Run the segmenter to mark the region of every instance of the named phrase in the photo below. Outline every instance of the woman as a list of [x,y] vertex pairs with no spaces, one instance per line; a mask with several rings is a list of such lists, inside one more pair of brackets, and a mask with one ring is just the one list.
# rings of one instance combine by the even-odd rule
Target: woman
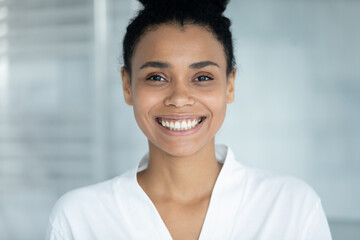
[[235,65],[229,19],[223,16],[227,1],[154,0],[150,1],[142,0],[144,7],[128,26],[123,45],[124,65],[121,70],[125,101],[133,107],[135,118],[140,128],[148,139],[149,151],[135,168],[118,177],[96,185],[78,189],[66,194],[57,202],[51,215],[48,239],[236,239],[307,239],[326,240],[331,238],[327,222],[319,198],[309,186],[299,180],[245,167],[236,162],[231,150],[225,146],[215,146],[214,137],[221,126],[225,116],[227,104],[234,100]]

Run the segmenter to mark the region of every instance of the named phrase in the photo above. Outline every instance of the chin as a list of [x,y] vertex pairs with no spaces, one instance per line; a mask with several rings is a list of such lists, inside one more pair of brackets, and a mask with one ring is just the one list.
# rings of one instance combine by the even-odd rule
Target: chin
[[185,157],[190,156],[196,153],[202,149],[205,145],[206,144],[195,144],[192,142],[184,143],[186,142],[178,142],[176,143],[166,143],[158,145],[152,144],[154,145],[160,150],[167,153],[168,154],[175,157]]

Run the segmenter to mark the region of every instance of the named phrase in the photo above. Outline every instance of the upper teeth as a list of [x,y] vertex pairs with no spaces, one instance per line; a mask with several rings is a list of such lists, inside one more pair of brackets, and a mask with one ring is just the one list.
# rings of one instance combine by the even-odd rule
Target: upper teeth
[[200,121],[201,123],[201,118],[197,119],[193,119],[175,120],[171,120],[159,119],[159,121],[161,124],[163,126],[171,130],[179,131],[182,130],[188,130],[194,128]]

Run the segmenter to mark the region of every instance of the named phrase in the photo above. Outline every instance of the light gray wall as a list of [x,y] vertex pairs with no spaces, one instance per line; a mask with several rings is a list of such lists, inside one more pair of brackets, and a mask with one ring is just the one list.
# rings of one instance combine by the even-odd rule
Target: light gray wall
[[218,141],[229,142],[234,147],[239,159],[249,165],[290,173],[302,178],[311,184],[322,198],[324,207],[329,217],[338,218],[360,219],[360,189],[357,187],[360,183],[360,29],[357,25],[360,20],[360,1],[232,1],[227,11],[233,22],[233,29],[236,42],[236,50],[239,72],[237,80],[237,100],[229,109],[229,116]]
[[[97,31],[94,25],[94,18],[101,16],[101,11],[94,11],[92,1],[80,0],[38,0],[34,1],[18,0],[7,0],[0,3],[0,239],[41,239],[44,233],[49,212],[55,200],[66,191],[117,175],[134,165],[147,150],[146,140],[136,125],[131,108],[124,103],[122,93],[118,59],[121,53],[121,42],[127,22],[139,7],[135,0],[107,0],[107,33],[104,39],[96,35]],[[231,0],[226,13],[232,20],[238,71],[236,82],[236,101],[229,106],[227,118],[217,137],[217,142],[228,144],[234,151],[238,160],[245,165],[286,173],[302,178],[312,186],[322,199],[324,208],[331,223],[334,239],[358,239],[360,235],[360,189],[360,147],[360,29],[357,25],[360,20],[360,1],[323,0],[309,1],[259,0],[245,1]],[[103,39],[106,43],[103,54],[96,52],[103,47]],[[98,59],[107,58],[106,65]]]

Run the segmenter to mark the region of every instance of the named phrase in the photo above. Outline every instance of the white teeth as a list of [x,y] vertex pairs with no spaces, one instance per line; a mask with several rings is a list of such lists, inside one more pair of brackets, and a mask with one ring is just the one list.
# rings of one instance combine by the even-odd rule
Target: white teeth
[[193,127],[192,122],[191,120],[188,120],[187,125],[187,129],[189,129]]
[[162,126],[171,130],[176,131],[188,130],[193,128],[197,126],[201,120],[202,119],[195,119],[191,120],[191,119],[175,121],[165,121],[161,119],[159,121]]
[[181,123],[181,130],[187,130],[187,124],[185,120],[184,119]]
[[194,127],[197,123],[196,119],[195,121],[194,119],[191,123],[191,126]]

